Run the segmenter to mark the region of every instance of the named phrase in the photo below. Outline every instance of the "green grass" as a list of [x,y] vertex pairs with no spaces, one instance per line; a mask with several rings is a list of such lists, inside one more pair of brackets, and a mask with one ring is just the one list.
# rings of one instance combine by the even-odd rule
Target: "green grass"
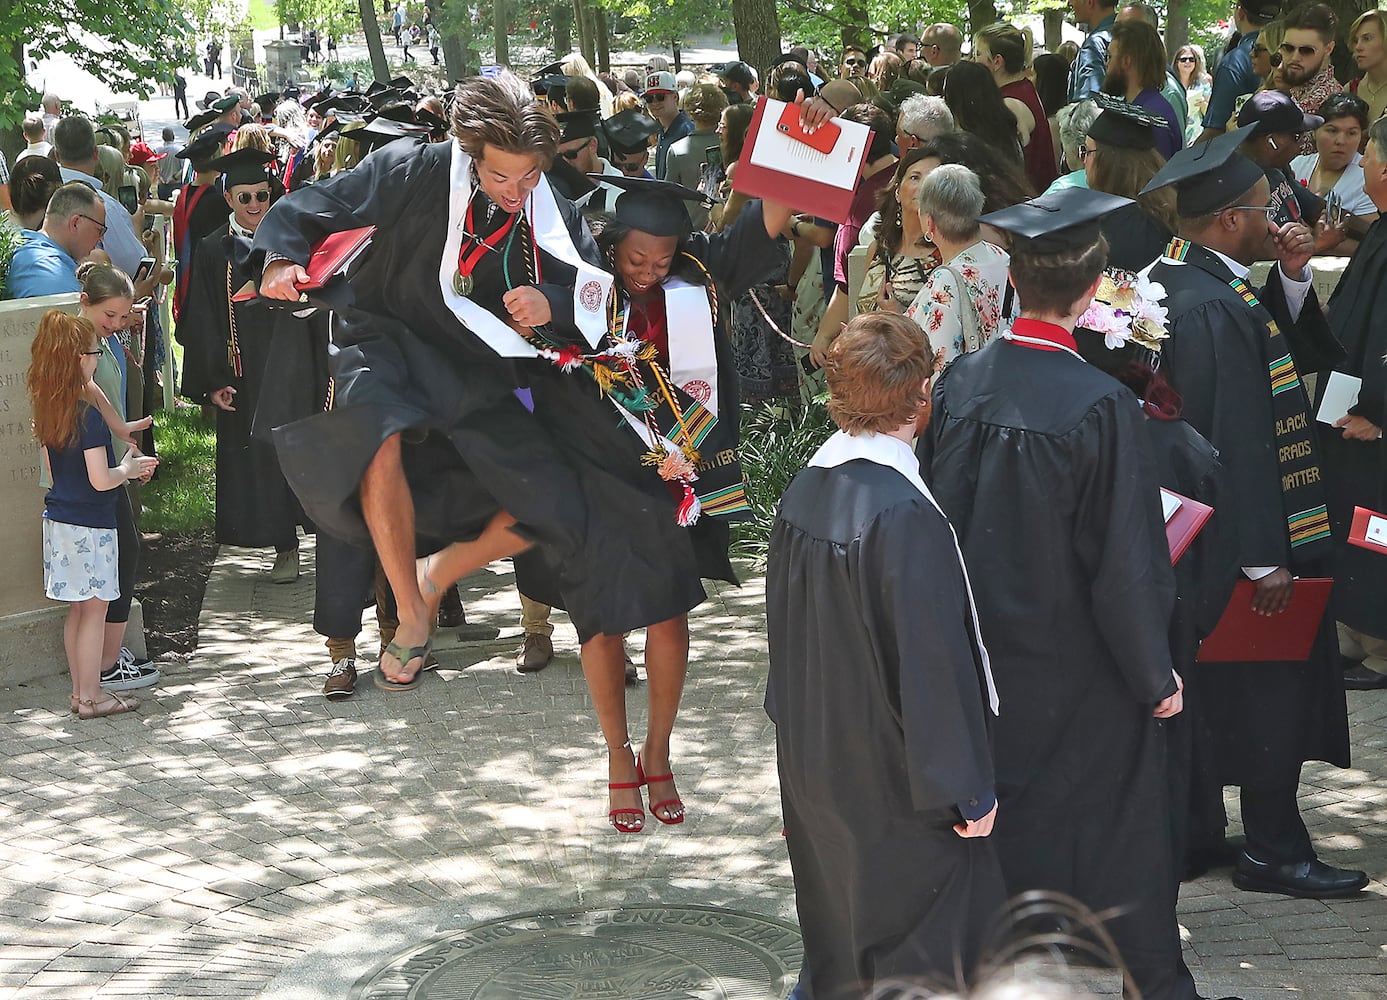
[[278,30],[279,22],[276,6],[273,0],[249,0],[247,13],[250,21],[251,27],[256,30]]
[[140,520],[141,530],[152,533],[181,534],[212,530],[215,522],[214,493],[215,447],[215,424],[203,418],[201,408],[180,403],[172,411],[160,410],[155,413],[155,434],[160,464],[157,477],[141,489],[142,514]]

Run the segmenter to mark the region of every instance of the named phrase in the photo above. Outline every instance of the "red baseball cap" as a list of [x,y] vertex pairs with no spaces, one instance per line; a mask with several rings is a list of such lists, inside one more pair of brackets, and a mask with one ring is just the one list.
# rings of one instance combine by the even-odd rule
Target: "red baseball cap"
[[163,159],[165,154],[156,152],[146,143],[142,141],[136,141],[131,144],[128,160],[128,164],[132,166],[140,166]]

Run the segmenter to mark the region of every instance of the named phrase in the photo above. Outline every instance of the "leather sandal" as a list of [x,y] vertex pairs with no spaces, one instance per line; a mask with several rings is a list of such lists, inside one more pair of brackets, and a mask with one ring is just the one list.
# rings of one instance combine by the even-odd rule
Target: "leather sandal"
[[393,640],[384,648],[384,655],[394,657],[400,664],[402,669],[407,668],[410,662],[416,659],[422,660],[420,667],[408,680],[397,682],[389,679],[379,665],[373,675],[374,685],[383,690],[394,692],[412,691],[420,686],[425,666],[431,652],[433,637],[431,636],[424,644],[406,648]]
[[79,699],[77,705],[78,718],[83,721],[131,712],[140,707],[140,701],[135,698],[123,696],[103,689],[105,697],[99,700],[91,699]]

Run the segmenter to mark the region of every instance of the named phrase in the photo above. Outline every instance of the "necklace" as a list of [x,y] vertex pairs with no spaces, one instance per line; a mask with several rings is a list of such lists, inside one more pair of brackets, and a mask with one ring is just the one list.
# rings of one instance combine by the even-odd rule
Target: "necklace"
[[[453,289],[460,296],[469,296],[475,285],[473,272],[477,264],[486,253],[494,251],[503,239],[507,239],[507,251],[514,236],[515,223],[519,213],[509,215],[504,224],[491,236],[481,239],[474,235],[473,212],[475,197],[468,204],[463,226],[465,238],[459,250],[457,270],[453,279]],[[495,204],[488,202],[488,215]]]

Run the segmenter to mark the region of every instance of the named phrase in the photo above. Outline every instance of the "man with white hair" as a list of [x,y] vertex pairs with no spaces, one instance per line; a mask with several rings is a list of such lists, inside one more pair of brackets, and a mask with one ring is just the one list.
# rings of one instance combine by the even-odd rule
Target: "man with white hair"
[[55,93],[47,92],[42,96],[41,102],[42,116],[45,132],[45,140],[50,143],[54,142],[53,130],[60,118],[61,104],[59,97]]
[[902,102],[897,122],[896,140],[901,155],[929,141],[939,135],[955,131],[955,124],[953,115],[942,97],[916,94]]

